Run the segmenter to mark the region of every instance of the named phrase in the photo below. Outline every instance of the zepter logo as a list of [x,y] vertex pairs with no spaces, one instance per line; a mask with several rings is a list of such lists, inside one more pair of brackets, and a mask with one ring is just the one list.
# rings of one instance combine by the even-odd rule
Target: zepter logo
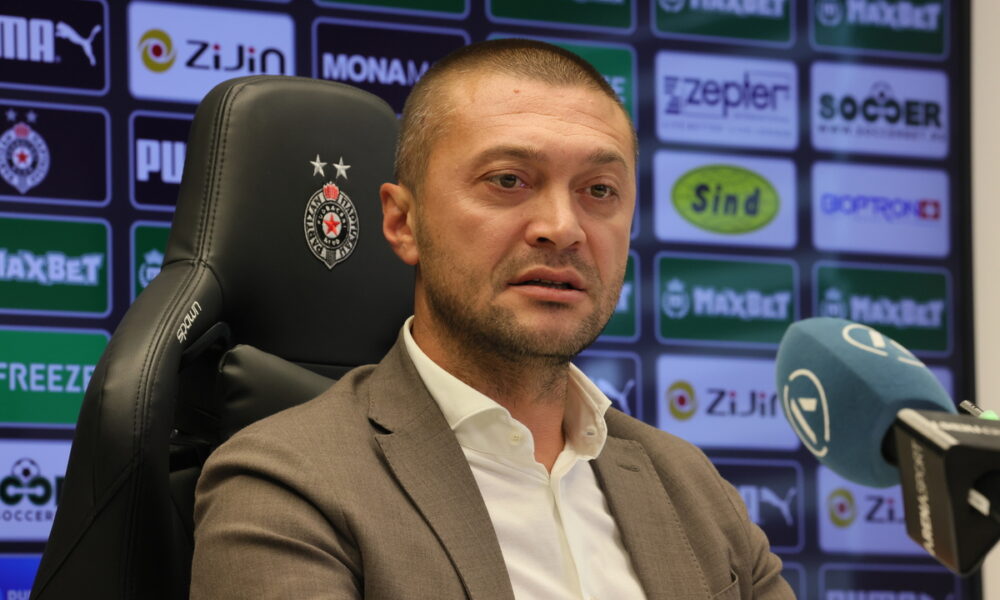
[[693,417],[697,410],[697,402],[694,390],[690,383],[683,381],[676,381],[666,390],[666,399],[670,413],[676,420],[685,421]]
[[832,491],[826,499],[828,514],[831,522],[838,527],[844,528],[850,526],[854,521],[857,515],[857,508],[855,500],[852,493],[848,490],[844,488],[839,488]]
[[161,29],[150,29],[143,34],[139,42],[139,49],[141,53],[143,63],[148,70],[158,73],[165,72],[172,67],[176,59],[176,51],[169,35]]

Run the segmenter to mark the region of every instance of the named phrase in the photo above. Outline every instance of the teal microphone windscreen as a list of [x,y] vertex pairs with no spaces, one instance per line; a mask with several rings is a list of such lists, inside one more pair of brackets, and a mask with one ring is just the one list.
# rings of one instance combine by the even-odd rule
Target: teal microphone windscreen
[[956,412],[953,402],[931,371],[905,347],[869,326],[841,319],[822,317],[802,320],[791,325],[783,336],[776,359],[777,385],[786,417],[803,444],[825,465],[846,479],[872,487],[887,487],[899,483],[898,470],[883,456],[883,442],[900,410],[906,408]]

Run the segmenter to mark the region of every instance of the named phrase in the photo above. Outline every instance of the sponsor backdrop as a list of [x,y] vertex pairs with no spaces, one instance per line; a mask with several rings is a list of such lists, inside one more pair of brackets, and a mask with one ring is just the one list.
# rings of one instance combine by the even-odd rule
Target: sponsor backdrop
[[[246,74],[294,74],[344,82],[378,93],[398,111],[411,87],[438,57],[471,41],[520,35],[552,41],[585,57],[606,77],[638,124],[641,147],[637,215],[625,286],[614,316],[600,340],[577,361],[621,410],[700,445],[733,484],[786,563],[786,576],[802,598],[980,598],[978,579],[958,580],[939,568],[904,534],[900,490],[859,487],[818,466],[784,422],[773,374],[773,355],[784,329],[796,319],[817,315],[841,316],[881,328],[922,357],[959,398],[970,392],[968,121],[968,11],[958,0],[225,0],[207,1],[7,0],[0,5],[0,598],[21,597],[30,584],[56,508],[76,414],[95,363],[125,310],[161,268],[195,104],[214,84]],[[302,155],[303,170],[337,159]]]

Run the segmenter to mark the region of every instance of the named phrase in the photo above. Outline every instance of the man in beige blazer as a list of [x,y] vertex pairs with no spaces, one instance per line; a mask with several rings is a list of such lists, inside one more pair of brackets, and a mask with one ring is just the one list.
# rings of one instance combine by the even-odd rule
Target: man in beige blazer
[[397,158],[397,183],[382,186],[383,233],[401,259],[417,268],[414,314],[381,364],[355,370],[318,398],[244,429],[211,456],[197,488],[193,598],[548,599],[552,598],[793,599],[762,531],[750,522],[740,498],[696,447],[618,412],[569,361],[599,334],[614,309],[624,276],[635,197],[636,134],[611,87],[588,63],[554,46],[522,40],[498,40],[470,46],[444,58],[425,74],[406,103]]

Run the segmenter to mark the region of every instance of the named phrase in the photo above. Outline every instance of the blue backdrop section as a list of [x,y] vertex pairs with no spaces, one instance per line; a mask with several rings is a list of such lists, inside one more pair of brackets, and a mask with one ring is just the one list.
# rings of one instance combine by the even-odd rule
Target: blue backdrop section
[[[785,575],[802,598],[916,597],[948,600],[980,598],[978,578],[959,580],[940,568],[904,533],[899,488],[877,490],[856,485],[819,466],[784,421],[774,379],[774,350],[789,322],[813,315],[845,317],[884,330],[924,359],[954,398],[971,397],[968,6],[957,0],[208,0],[7,0],[0,5],[0,382],[0,599],[20,598],[29,585],[47,537],[73,429],[71,418],[83,395],[56,375],[93,372],[106,331],[111,332],[161,266],[195,104],[212,85],[234,76],[263,73],[308,76],[349,83],[382,96],[399,112],[413,83],[441,56],[472,41],[514,36],[545,39],[582,55],[608,80],[637,124],[640,148],[637,200],[629,264],[622,296],[604,335],[576,361],[618,408],[700,446],[737,490],[786,563]],[[53,489],[44,506],[35,506],[23,491],[43,480]]]

